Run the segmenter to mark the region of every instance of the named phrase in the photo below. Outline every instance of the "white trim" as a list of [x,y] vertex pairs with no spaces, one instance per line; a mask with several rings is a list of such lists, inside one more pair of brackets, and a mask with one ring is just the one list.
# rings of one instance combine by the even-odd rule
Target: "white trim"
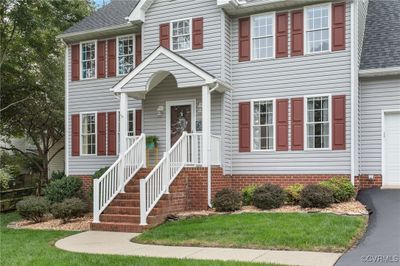
[[[97,122],[98,124],[97,117],[97,111],[89,111],[87,112],[81,112],[79,113],[80,117],[80,121],[79,126],[80,126],[79,130],[80,146],[80,156],[97,157],[98,147],[97,142],[98,138],[97,131]],[[95,154],[83,154],[82,151],[83,150],[82,147],[83,142],[82,139],[82,121],[83,123],[82,115],[86,115],[84,114],[94,114],[95,118],[95,137],[96,135],[95,142]]]
[[62,40],[64,44],[65,50],[65,56],[64,63],[65,61],[64,74],[64,85],[65,89],[64,102],[64,113],[65,123],[64,152],[64,158],[65,162],[64,169],[65,175],[68,176],[69,174],[69,149],[70,151],[69,144],[69,110],[68,105],[69,97],[69,46]]
[[[303,118],[304,122],[303,135],[304,151],[326,151],[324,150],[331,151],[332,149],[332,99],[332,95],[330,94],[318,94],[316,95],[310,95],[304,96],[303,111]],[[329,137],[329,147],[325,148],[309,148],[308,145],[307,124],[308,120],[308,99],[310,98],[314,98],[317,97],[328,97],[328,109]]]
[[[169,28],[170,26],[170,32],[169,36],[170,40],[171,51],[176,52],[191,50],[192,50],[192,17],[188,17],[190,18],[178,19],[170,21]],[[178,49],[174,50],[173,47],[173,23],[176,22],[182,21],[186,21],[187,19],[189,22],[189,34],[190,38],[189,43],[189,48],[182,49]]]
[[132,11],[131,14],[126,18],[130,21],[138,21],[145,22],[145,14],[148,9],[154,1],[155,0],[140,0],[138,4],[136,6]]
[[94,34],[104,33],[108,31],[132,29],[133,24],[129,22],[127,22],[127,23],[114,26],[104,27],[99,28],[90,30],[85,30],[76,32],[61,34],[55,37],[59,39],[70,40],[75,37],[75,39],[80,38],[91,36]]
[[[117,131],[116,141],[118,145],[117,146],[117,154],[119,154],[120,144],[119,146],[120,130],[120,113],[119,115],[120,109],[117,109],[116,112],[116,118],[117,116],[116,125],[116,133]],[[134,136],[136,136],[136,110],[140,110],[142,109],[133,108],[129,108],[127,109],[128,113],[128,121],[127,132],[127,136],[129,136],[129,112],[132,111],[133,111],[133,127]],[[107,122],[107,127],[108,125],[108,120]],[[116,156],[114,155],[109,155],[112,156]],[[142,114],[143,116],[143,112],[142,110]],[[142,122],[143,124],[143,120],[142,118]],[[143,130],[143,127],[142,128]]]
[[136,59],[135,55],[136,43],[136,35],[134,34],[126,34],[128,35],[123,35],[117,36],[116,41],[116,69],[117,67],[116,75],[117,77],[124,76],[130,72],[121,74],[119,72],[119,39],[121,38],[132,37],[133,48],[132,49],[133,62],[132,69],[136,68],[135,67]]
[[400,109],[388,109],[386,110],[381,110],[381,163],[382,181],[382,186],[386,186],[385,181],[384,183],[385,177],[385,134],[385,114],[388,113],[396,113],[400,112]]
[[[83,41],[79,43],[80,50],[79,59],[79,69],[80,73],[79,74],[80,80],[88,80],[97,79],[97,55],[98,51],[97,44],[97,40],[90,40],[88,41]],[[95,73],[94,77],[88,78],[83,78],[82,75],[83,70],[82,63],[82,44],[86,44],[89,43],[94,43],[95,45],[95,64],[94,69],[95,67]]]
[[400,75],[400,67],[386,67],[388,68],[383,68],[365,69],[359,70],[359,77],[363,78],[366,77],[377,77],[395,75]]
[[[170,109],[173,106],[191,105],[191,128],[193,133],[197,132],[196,131],[196,99],[190,99],[188,100],[167,101],[166,102],[166,150],[169,150],[171,146],[170,133],[171,116]],[[192,132],[187,132],[190,133]]]
[[[306,6],[304,7],[303,24],[303,29],[304,27],[303,34],[303,41],[304,55],[320,54],[325,53],[332,52],[332,16],[331,12],[332,8],[332,4],[330,1],[329,3],[317,4]],[[308,9],[316,7],[322,7],[327,5],[328,9],[328,45],[329,47],[327,51],[308,52],[307,39],[307,33],[308,29],[307,20],[307,9]]]
[[[276,57],[276,13],[275,11],[273,12],[269,12],[252,15],[250,17],[250,60],[253,61],[258,61],[271,59],[275,59]],[[260,17],[262,16],[272,16],[272,55],[271,57],[259,58],[254,58],[253,55],[253,18],[256,17]]]
[[[249,102],[251,102],[250,115],[251,115],[250,130],[250,138],[251,152],[267,152],[276,151],[276,112],[275,107],[276,109],[276,98],[263,98],[261,99],[253,99]],[[254,117],[254,102],[256,102],[257,101],[272,101],[273,119],[273,124],[272,122],[273,130],[273,145],[272,149],[254,149],[253,144],[253,137]]]
[[[189,62],[177,55],[173,52],[161,46],[155,50],[137,67],[127,75],[123,78],[115,85],[109,90],[115,93],[118,93],[122,91],[122,87],[127,84],[127,83],[144,69],[154,60],[161,54],[163,54],[195,74],[202,78],[206,84],[210,84],[216,82],[220,83],[228,89],[233,89],[229,85],[218,80],[206,72]],[[126,90],[126,92],[136,92],[136,90]]]
[[351,145],[351,181],[354,186],[355,176],[358,176],[359,171],[358,144],[359,146],[358,137],[359,127],[358,123],[359,119],[358,108],[358,77],[357,79],[358,64],[357,60],[358,54],[358,27],[356,21],[358,21],[358,4],[351,2],[351,15],[350,13],[351,20],[350,31],[351,29],[351,89],[350,93],[351,107],[351,124]]

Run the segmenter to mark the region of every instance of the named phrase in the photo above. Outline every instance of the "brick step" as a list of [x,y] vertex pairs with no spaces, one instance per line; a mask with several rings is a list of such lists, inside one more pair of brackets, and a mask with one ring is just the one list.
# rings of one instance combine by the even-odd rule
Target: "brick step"
[[[117,214],[102,214],[101,213],[100,218],[101,223],[105,222],[122,223],[126,223],[139,224],[140,222],[140,215]],[[165,218],[161,215],[159,216],[155,216],[151,215],[147,217],[147,223],[150,224],[156,224],[163,221],[164,219]]]
[[122,199],[139,200],[140,198],[140,193],[138,192],[127,192],[125,193],[119,193],[116,198],[117,199]]
[[108,206],[104,211],[103,213],[106,214],[123,214],[136,215],[140,215],[140,208],[138,207],[130,207],[112,206]]
[[140,188],[139,185],[129,185],[129,184],[125,186],[125,192],[140,192]]
[[109,206],[129,207],[140,207],[140,200],[132,199],[114,199],[110,204]]
[[125,232],[129,232],[140,233],[154,226],[150,225],[142,226],[141,225],[129,223],[120,223],[106,222],[102,222],[100,223],[92,223],[90,224],[90,228],[91,230],[100,231],[106,231]]

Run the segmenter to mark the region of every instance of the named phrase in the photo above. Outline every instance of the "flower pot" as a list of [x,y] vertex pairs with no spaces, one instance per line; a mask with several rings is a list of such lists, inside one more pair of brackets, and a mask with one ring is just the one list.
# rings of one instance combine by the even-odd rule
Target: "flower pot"
[[147,143],[146,145],[148,149],[154,149],[155,147],[155,143]]

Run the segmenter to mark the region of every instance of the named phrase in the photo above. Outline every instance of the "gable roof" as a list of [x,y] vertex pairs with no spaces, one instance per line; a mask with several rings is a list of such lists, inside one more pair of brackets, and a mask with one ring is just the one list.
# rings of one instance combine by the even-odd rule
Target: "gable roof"
[[367,15],[362,54],[360,69],[366,69],[387,68],[400,67],[400,0],[370,0],[368,6],[368,11]]
[[94,13],[75,24],[62,33],[62,35],[66,34],[77,33],[85,31],[96,30],[103,28],[108,28],[127,25],[129,21],[126,19],[131,13],[136,6],[139,0],[113,0],[103,7],[98,9]]

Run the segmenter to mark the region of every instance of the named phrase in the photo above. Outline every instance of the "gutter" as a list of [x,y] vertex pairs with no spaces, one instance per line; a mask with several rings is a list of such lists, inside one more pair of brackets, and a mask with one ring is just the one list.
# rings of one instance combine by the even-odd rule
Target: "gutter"
[[380,77],[387,76],[395,76],[400,75],[400,66],[398,67],[379,68],[369,69],[363,69],[359,71],[359,77],[362,78]]

